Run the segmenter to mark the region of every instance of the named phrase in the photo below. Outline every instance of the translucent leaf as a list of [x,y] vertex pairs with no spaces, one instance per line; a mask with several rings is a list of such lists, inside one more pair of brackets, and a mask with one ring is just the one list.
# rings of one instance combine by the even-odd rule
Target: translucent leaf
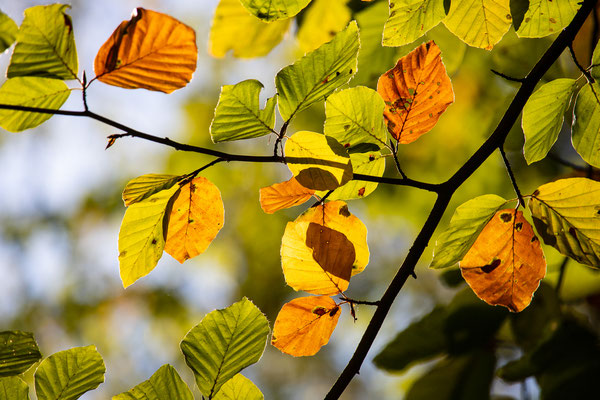
[[591,63],[592,67],[590,71],[591,74],[594,79],[599,80],[600,78],[600,42],[598,43],[597,43],[595,48],[593,52]]
[[440,50],[434,42],[430,41],[421,45],[404,57],[400,58],[395,67],[384,73],[379,79],[377,86],[377,90],[385,102],[385,110],[384,114],[387,124],[387,128],[393,137],[401,143],[411,143],[433,128],[441,115],[454,100],[454,95],[451,82],[442,63]]
[[[69,96],[71,91],[63,81],[53,79],[36,77],[16,77],[18,78],[8,79],[0,88],[0,102],[4,104],[53,109],[58,109],[62,106]],[[36,113],[8,110],[0,110],[0,126],[8,131],[14,132],[18,132],[38,126],[52,117],[52,114]]]
[[36,393],[39,400],[69,400],[78,398],[87,391],[94,389],[104,382],[105,365],[102,358],[94,345],[83,347],[77,347],[55,353],[47,358],[40,364],[35,373],[35,383]]
[[229,50],[233,50],[233,56],[243,58],[261,57],[267,54],[282,40],[290,25],[290,19],[266,23],[258,19],[247,11],[239,0],[219,0],[211,26],[209,41],[209,52],[215,57],[224,57]]
[[271,214],[279,210],[302,204],[310,199],[315,192],[314,190],[305,188],[305,187],[298,183],[295,177],[293,177],[287,181],[271,185],[260,189],[260,201],[261,207],[265,213]]
[[240,374],[237,374],[226,382],[221,388],[221,390],[212,398],[215,400],[264,400],[264,396],[252,381]]
[[224,208],[219,189],[214,184],[203,177],[197,177],[190,182],[180,187],[179,191],[173,196],[170,216],[168,222],[168,231],[164,250],[181,263],[204,252],[217,235],[224,223]]
[[41,354],[32,333],[19,331],[4,331],[0,333],[0,377],[18,375],[26,371],[36,362],[42,358]]
[[173,175],[147,174],[136,178],[128,182],[124,189],[122,196],[125,206],[129,206],[135,203],[142,201],[159,192],[170,188],[181,179],[181,176]]
[[401,46],[413,42],[439,23],[446,15],[444,4],[444,0],[390,0],[390,12],[389,17],[385,25],[383,35],[383,46]]
[[579,154],[587,163],[600,168],[600,153],[598,150],[600,146],[600,85],[596,84],[592,85],[585,85],[579,92],[575,101],[574,112],[574,117],[572,129],[572,142],[575,149]]
[[282,19],[287,19],[293,17],[309,4],[311,0],[241,0],[241,2],[251,14],[265,21],[271,22]]
[[358,28],[356,22],[351,22],[346,29],[337,34],[333,39],[294,63],[280,70],[276,77],[276,84],[279,97],[279,110],[283,120],[289,120],[297,113],[307,108],[312,104],[322,99],[330,94],[336,89],[348,82],[356,72],[359,43]]
[[196,67],[197,53],[195,31],[174,18],[164,14],[138,7],[129,21],[123,21],[99,50],[94,61],[94,69],[98,80],[111,85],[131,89],[141,88],[168,93],[185,86],[191,79]]
[[161,367],[147,380],[139,384],[128,391],[112,397],[112,400],[194,400],[192,392],[181,378],[175,369],[170,365],[166,364]]
[[297,36],[298,41],[303,52],[307,53],[316,49],[325,43],[333,39],[335,35],[346,27],[351,18],[351,11],[346,4],[349,0],[314,0],[314,2],[304,15]]
[[25,382],[20,378],[16,376],[9,377],[0,377],[0,393],[3,397],[1,398],[4,400],[29,400],[29,388],[26,382]]
[[496,195],[483,195],[468,201],[459,206],[452,217],[448,227],[438,238],[435,248],[434,255],[430,268],[443,268],[450,267],[461,261],[477,238],[479,234],[494,214],[506,204],[506,200]]
[[246,80],[234,85],[227,85],[223,86],[210,128],[211,138],[215,142],[253,138],[263,136],[274,132],[276,96],[267,100],[265,108],[261,111],[259,101],[259,93],[264,86],[258,80]]
[[18,28],[15,22],[7,15],[0,11],[0,53],[5,51],[8,48],[15,42]]
[[269,331],[268,320],[250,300],[244,298],[226,309],[214,311],[206,315],[201,322],[187,333],[180,346],[187,364],[194,372],[197,384],[203,395],[212,398],[216,395],[224,384],[241,370],[259,360],[264,350]]
[[533,93],[527,102],[523,109],[522,126],[525,137],[524,155],[528,164],[538,161],[546,157],[547,154],[557,139],[562,127],[565,113],[569,106],[571,97],[576,87],[576,79],[557,79],[545,84]]
[[78,66],[77,53],[74,38],[72,20],[64,11],[71,6],[63,4],[55,4],[44,6],[35,6],[25,10],[25,16],[17,35],[17,43],[13,52],[7,74],[8,78],[20,76],[35,76],[69,80],[77,78]]
[[563,254],[572,258],[579,262],[596,268],[600,268],[600,183],[586,178],[563,179],[540,186],[533,194],[529,204],[537,231],[545,243],[554,247]]
[[570,23],[580,6],[580,0],[563,0],[559,1],[553,0],[529,0],[529,6],[517,30],[517,34],[521,37],[541,37],[560,32],[564,28]]
[[444,19],[444,23],[449,30],[470,46],[491,50],[500,40],[509,29],[512,22],[512,18],[510,13],[509,0],[483,0],[476,2],[469,0],[452,0],[448,16]]
[[294,356],[311,356],[315,354],[327,343],[337,324],[341,312],[340,308],[331,297],[324,296],[304,297],[295,299],[285,304],[280,311],[275,321],[271,344],[285,353]]

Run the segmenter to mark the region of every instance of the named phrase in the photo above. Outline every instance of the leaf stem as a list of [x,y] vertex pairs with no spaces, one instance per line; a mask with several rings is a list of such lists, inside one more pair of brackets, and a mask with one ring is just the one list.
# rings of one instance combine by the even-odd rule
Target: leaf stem
[[501,145],[498,147],[503,160],[505,165],[513,187],[518,198],[519,203],[516,208],[518,209],[519,205],[525,207],[525,202],[519,188],[514,174],[509,161],[504,150],[503,145]]
[[408,179],[406,175],[403,171],[400,165],[400,163],[397,155],[398,145],[394,146],[394,142],[390,139],[390,143],[391,147],[390,147],[396,167],[399,173],[403,179]]
[[559,274],[555,288],[556,294],[560,299],[560,292],[564,279],[566,272],[566,268],[569,261],[569,257],[564,257],[559,269]]
[[517,82],[519,83],[523,83],[525,79],[526,78],[518,78],[512,77],[496,70],[492,69],[490,69],[491,72],[496,75],[509,81]]
[[595,79],[592,77],[590,72],[581,65],[578,61],[571,42],[568,46],[569,51],[573,61],[576,66],[582,73],[586,78],[589,84],[594,83],[595,83]]

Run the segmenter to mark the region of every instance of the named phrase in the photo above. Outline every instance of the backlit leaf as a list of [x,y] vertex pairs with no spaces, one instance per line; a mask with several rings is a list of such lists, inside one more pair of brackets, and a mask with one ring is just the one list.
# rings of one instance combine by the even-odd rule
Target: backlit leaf
[[264,350],[269,331],[268,320],[250,300],[244,298],[226,309],[213,311],[205,316],[201,322],[187,333],[180,345],[187,364],[194,372],[197,384],[203,395],[209,398],[213,398],[227,381],[232,378],[242,369],[257,362],[260,358]]
[[18,28],[15,22],[7,15],[0,11],[0,53],[5,51],[8,48],[15,42]]
[[237,374],[226,382],[221,388],[221,390],[214,396],[214,400],[264,400],[264,396],[256,385],[252,381],[240,374]]
[[94,69],[98,80],[111,85],[130,89],[141,88],[168,93],[185,86],[191,79],[196,68],[197,52],[195,34],[194,30],[177,20],[164,14],[138,7],[129,21],[123,21],[99,50],[94,61]]
[[52,354],[39,365],[35,373],[35,384],[36,392],[38,400],[69,400],[78,398],[87,391],[94,389],[104,382],[105,365],[102,358],[94,345],[83,347],[76,347]]
[[311,0],[241,0],[241,2],[248,11],[258,18],[269,22],[277,20],[291,18],[297,14],[310,3]]
[[522,212],[511,209],[505,209],[497,212],[481,232],[469,251],[460,263],[462,275],[478,297],[492,305],[501,305],[515,312],[521,311],[529,305],[533,296],[546,272],[546,263],[540,242],[533,232],[533,228],[523,216]]
[[563,254],[572,258],[579,262],[600,269],[600,183],[586,178],[563,179],[540,186],[534,193],[529,203],[534,223],[539,234],[545,243],[554,247]]
[[522,126],[525,137],[524,155],[528,164],[538,161],[546,157],[547,154],[557,139],[562,127],[565,113],[569,106],[571,97],[576,87],[576,80],[563,78],[565,79],[557,79],[545,84],[533,93],[527,102],[523,109]]
[[190,182],[180,187],[172,202],[172,209],[168,223],[168,231],[164,250],[181,263],[204,252],[216,236],[224,224],[224,208],[219,189],[211,182],[203,177],[197,177]]
[[340,308],[331,297],[324,296],[304,297],[295,299],[285,304],[280,311],[275,321],[271,343],[283,352],[295,356],[310,356],[315,354],[327,343],[337,324],[341,312]]
[[158,192],[171,188],[177,181],[181,179],[181,176],[173,175],[151,174],[147,174],[136,178],[128,182],[124,189],[122,196],[125,206],[129,206],[132,204],[142,201]]
[[29,388],[26,382],[25,382],[20,378],[16,376],[9,377],[0,377],[0,393],[3,397],[1,398],[4,400],[29,400]]
[[393,137],[401,143],[411,143],[433,128],[441,115],[454,100],[454,95],[451,82],[442,63],[439,49],[435,42],[431,41],[421,45],[404,57],[400,58],[395,67],[380,76],[377,86],[377,90],[385,102],[385,110],[384,114],[387,124],[387,128]]
[[219,0],[211,26],[209,41],[209,52],[215,57],[224,57],[229,50],[233,50],[233,56],[243,58],[261,57],[267,54],[282,40],[290,25],[290,19],[281,20],[270,23],[265,23],[248,12],[240,2],[240,0]]
[[346,27],[351,18],[351,11],[346,4],[349,0],[315,0],[304,16],[297,37],[302,51],[306,53],[316,49],[325,43],[333,39],[335,35]]
[[471,0],[452,0],[450,8],[447,16],[443,21],[447,28],[462,40],[471,46],[491,50],[495,44],[499,42],[504,35],[510,28],[512,21],[509,4],[509,0],[482,0],[475,2]]
[[35,6],[25,10],[25,17],[18,32],[16,39],[17,43],[13,52],[7,74],[8,79],[19,76],[35,76],[69,80],[77,78],[78,68],[78,62],[71,17],[64,12],[70,6],[63,4],[55,4],[44,6]]
[[600,168],[600,128],[600,85],[595,84],[593,85],[585,85],[579,92],[576,99],[574,109],[574,117],[572,131],[572,142],[575,149],[586,162]]
[[517,31],[517,35],[521,37],[541,37],[560,32],[565,27],[570,23],[580,6],[580,0],[563,0],[559,1],[553,0],[528,0],[529,6]]
[[600,79],[600,41],[598,44],[597,42],[595,49],[594,49],[591,62],[592,66],[590,72],[593,78],[597,80]]
[[191,391],[174,368],[170,365],[166,364],[161,367],[147,380],[137,385],[128,391],[112,397],[112,400],[193,400],[194,398]]
[[383,46],[401,46],[412,42],[422,36],[428,31],[439,23],[446,15],[444,4],[444,0],[390,0],[390,12],[389,17],[385,25],[383,35]]
[[260,110],[259,93],[264,86],[258,80],[244,80],[236,85],[223,85],[210,129],[211,137],[214,142],[252,138],[263,136],[274,132],[276,96],[272,97],[267,100],[264,110]]
[[26,371],[36,362],[42,358],[41,354],[32,333],[19,331],[4,331],[0,333],[0,377],[17,375]]
[[260,189],[260,201],[261,207],[265,213],[271,214],[279,210],[302,204],[311,198],[315,191],[311,189],[308,189],[298,183],[298,182],[294,176],[287,181],[271,185]]
[[283,68],[276,76],[276,85],[279,96],[279,110],[283,120],[289,120],[297,113],[307,108],[312,104],[322,99],[330,94],[336,89],[348,82],[356,72],[359,43],[358,26],[354,21],[349,24],[347,28],[336,35],[333,40],[323,45],[314,51],[309,53],[293,64]]

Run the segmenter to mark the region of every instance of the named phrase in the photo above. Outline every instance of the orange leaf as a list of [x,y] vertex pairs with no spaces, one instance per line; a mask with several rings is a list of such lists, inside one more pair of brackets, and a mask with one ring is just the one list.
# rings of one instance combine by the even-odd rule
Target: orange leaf
[[384,116],[390,133],[400,143],[411,143],[433,128],[441,115],[454,100],[454,95],[450,79],[442,62],[440,50],[434,42],[430,41],[421,45],[404,57],[400,58],[395,66],[380,77],[377,86],[377,90],[385,102]]
[[181,263],[204,252],[223,226],[224,218],[224,208],[218,188],[204,177],[198,177],[181,187],[174,200],[168,224],[167,237],[164,250]]
[[272,344],[283,352],[295,356],[310,356],[316,354],[322,346],[327,343],[337,324],[341,312],[340,308],[331,297],[324,296],[304,297],[295,299],[284,305],[277,316],[273,329]]
[[295,177],[293,177],[287,181],[271,185],[260,189],[260,203],[264,212],[271,214],[279,210],[292,207],[303,203],[310,199],[315,192],[314,190],[306,188],[299,183],[298,182]]
[[514,312],[520,312],[530,304],[533,295],[546,272],[546,263],[540,243],[533,231],[532,227],[523,216],[522,212],[511,209],[505,209],[497,212],[484,228],[471,248],[460,263],[462,275],[478,297],[492,305],[502,305]]
[[137,8],[131,20],[122,22],[100,49],[95,59],[94,68],[98,80],[111,85],[126,88],[141,88],[168,93],[185,86],[191,79],[196,68],[197,52],[194,30],[168,15],[141,8]]

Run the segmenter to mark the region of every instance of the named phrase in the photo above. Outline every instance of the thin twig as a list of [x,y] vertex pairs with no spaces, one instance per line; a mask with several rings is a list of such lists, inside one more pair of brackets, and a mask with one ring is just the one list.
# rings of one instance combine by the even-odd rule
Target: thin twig
[[551,152],[552,153],[548,153],[548,158],[561,165],[568,167],[577,171],[581,171],[583,172],[587,171],[587,166],[583,166],[576,164],[564,159],[557,155]]
[[559,269],[559,274],[555,288],[556,293],[559,298],[560,296],[560,292],[562,285],[563,284],[566,271],[566,268],[569,261],[569,257],[564,257]]
[[571,42],[568,46],[573,62],[586,78],[589,83],[594,83],[595,81],[596,80],[592,77],[590,72],[581,65],[578,61]]
[[519,204],[525,208],[525,202],[522,195],[517,183],[509,161],[506,155],[504,150],[503,145],[499,145],[499,150],[503,160],[509,176],[513,187],[518,198],[519,203],[517,206],[518,209]]
[[206,169],[226,160],[222,158],[218,158],[214,160],[195,170],[190,173],[183,176],[181,181],[178,183],[182,186],[193,179],[201,172]]
[[512,77],[501,72],[491,69],[490,71],[494,74],[507,80],[510,81],[522,83],[524,82],[525,78],[518,78]]
[[356,305],[363,305],[378,306],[380,303],[380,301],[370,301],[358,300],[352,299],[343,295],[342,300],[349,303]]
[[85,111],[89,111],[89,109],[87,101],[87,86],[88,88],[87,82],[87,78],[85,70],[83,72],[83,79],[81,83],[82,89],[82,101],[84,108]]
[[317,205],[323,204],[326,199],[335,191],[333,190],[329,190],[326,194],[312,205],[311,208],[314,207],[319,206]]
[[281,143],[287,131],[288,126],[291,121],[291,119],[287,119],[283,124],[281,128],[277,138],[275,142],[273,152],[274,156],[278,156],[278,148],[282,147],[281,148],[281,154],[282,158],[284,156],[283,152],[283,148],[281,145]]
[[397,153],[398,147],[393,145],[395,144],[393,142],[390,138],[390,147],[396,167],[399,173],[403,179],[407,179],[406,175],[401,168]]

